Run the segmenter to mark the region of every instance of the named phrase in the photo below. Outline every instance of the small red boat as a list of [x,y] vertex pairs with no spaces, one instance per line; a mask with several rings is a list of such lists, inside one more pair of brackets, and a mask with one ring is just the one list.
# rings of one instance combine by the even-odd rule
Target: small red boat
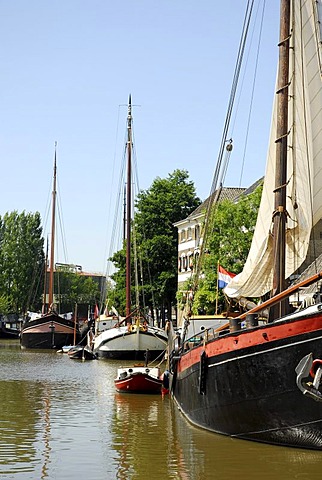
[[117,377],[114,381],[117,392],[136,393],[146,393],[157,394],[161,393],[163,382],[161,378],[161,372],[159,367],[135,366],[131,367],[125,367],[117,369]]

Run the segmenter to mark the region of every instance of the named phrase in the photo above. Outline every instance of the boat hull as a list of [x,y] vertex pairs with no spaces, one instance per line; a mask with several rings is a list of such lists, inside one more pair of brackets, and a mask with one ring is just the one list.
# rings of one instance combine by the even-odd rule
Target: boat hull
[[69,357],[69,358],[74,359],[88,360],[92,360],[96,358],[95,354],[90,347],[86,346],[83,346],[85,347],[78,345],[80,346],[75,346],[70,349],[67,353]]
[[133,367],[135,368],[124,369],[118,370],[118,377],[114,380],[115,386],[117,391],[121,393],[133,393],[156,394],[160,394],[162,387],[163,383],[160,378],[160,372],[158,368],[154,368],[150,369],[145,367],[139,368]]
[[166,333],[158,329],[154,329],[150,328],[146,331],[138,330],[128,331],[127,327],[111,328],[103,332],[95,339],[94,346],[94,351],[98,358],[116,359],[123,360],[146,360],[147,353],[148,351],[148,360],[152,360],[162,356],[167,348],[167,337]]
[[273,444],[322,450],[322,401],[316,401],[302,393],[296,383],[297,375],[295,370],[300,361],[309,353],[313,353],[313,358],[322,358],[322,313],[308,317],[296,320],[283,321],[231,334],[208,341],[183,353],[172,367],[171,386],[172,394],[179,408],[189,421],[198,426],[214,432],[234,437]]
[[4,316],[0,314],[0,338],[13,339],[19,338],[20,336],[21,324],[21,320],[17,315],[13,314],[9,314]]
[[0,329],[0,338],[11,339],[16,339],[20,337],[20,330],[12,328],[6,327],[5,326]]
[[[21,331],[20,342],[22,348],[33,349],[61,349],[63,346],[74,343],[75,328],[74,321],[72,320],[65,319],[54,313],[48,313],[36,319],[25,322]],[[76,342],[80,341],[80,335],[78,329],[76,332]]]

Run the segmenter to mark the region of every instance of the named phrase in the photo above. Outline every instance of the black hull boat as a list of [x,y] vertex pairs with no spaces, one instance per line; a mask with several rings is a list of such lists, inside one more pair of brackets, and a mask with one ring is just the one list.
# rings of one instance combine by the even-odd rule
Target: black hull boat
[[[194,424],[208,430],[233,437],[284,446],[322,450],[322,313],[321,256],[317,259],[317,232],[321,232],[322,204],[322,120],[321,33],[322,9],[321,2],[281,0],[280,15],[279,65],[266,169],[258,215],[247,260],[236,251],[225,250],[224,262],[237,271],[227,279],[223,292],[232,316],[226,329],[207,329],[190,338],[188,333],[194,295],[197,290],[197,280],[193,278],[184,326],[180,332],[171,331],[169,355],[170,391],[181,412]],[[212,224],[210,205],[205,215],[203,238],[199,259],[205,251],[218,260],[222,253],[207,237],[207,226]],[[219,173],[227,171],[222,148],[218,159],[211,194],[219,192],[223,181]],[[252,9],[246,8],[245,26],[250,24]],[[228,143],[229,134],[225,129],[222,146]],[[246,37],[242,34],[240,51],[244,51]],[[195,278],[203,267],[197,264]],[[247,222],[241,229],[247,231]],[[227,115],[226,126],[231,118]],[[241,56],[238,61],[239,72]]]
[[[312,367],[312,359],[322,358],[322,304],[312,307],[312,312],[307,316],[295,320],[293,315],[276,323],[245,329],[231,333],[227,333],[210,340],[203,346],[204,337],[200,339],[201,344],[182,354],[178,363],[174,351],[171,356],[172,383],[171,388],[179,408],[189,421],[198,426],[219,433],[238,438],[288,446],[315,449],[322,449],[322,394],[313,386]],[[301,374],[297,366],[302,362],[306,367]],[[309,353],[313,358],[306,358]]]
[[11,339],[18,339],[20,336],[21,324],[21,320],[18,316],[9,314],[9,315],[0,316],[0,338]]
[[67,352],[69,358],[74,359],[89,360],[93,360],[97,358],[95,354],[91,348],[89,346],[85,345],[85,346],[78,345],[73,347]]
[[[45,261],[43,305],[42,314],[31,314],[32,316],[26,320],[22,326],[21,335],[21,348],[40,349],[62,349],[63,346],[80,342],[80,333],[78,323],[72,319],[70,314],[60,315],[56,313],[56,308],[54,302],[54,258],[55,236],[55,227],[56,197],[57,193],[56,189],[57,175],[56,148],[56,143],[55,146],[54,166],[52,196],[52,211],[51,234],[51,252],[48,270],[47,253]],[[47,273],[49,273],[48,284],[47,283]],[[47,286],[48,288],[48,296],[47,293]],[[77,318],[76,312],[74,315]]]
[[[21,333],[20,342],[22,348],[33,349],[61,349],[63,346],[74,343],[75,335],[75,327],[74,320],[66,319],[53,312],[50,312],[35,319],[26,321],[23,325]],[[80,334],[78,330],[76,332],[76,341],[80,341]]]

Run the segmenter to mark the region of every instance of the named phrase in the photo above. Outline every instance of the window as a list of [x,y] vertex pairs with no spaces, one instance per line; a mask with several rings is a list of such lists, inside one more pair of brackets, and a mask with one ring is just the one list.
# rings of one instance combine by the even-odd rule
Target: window
[[200,226],[199,224],[195,226],[195,240],[196,246],[199,246],[200,242]]

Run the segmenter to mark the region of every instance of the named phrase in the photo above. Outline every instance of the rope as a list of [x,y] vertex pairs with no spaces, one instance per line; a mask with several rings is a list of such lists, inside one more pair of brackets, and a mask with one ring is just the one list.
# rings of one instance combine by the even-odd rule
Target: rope
[[[234,104],[243,61],[246,43],[250,26],[250,22],[254,4],[254,0],[248,0],[240,42],[238,51],[237,58],[230,96],[220,147],[212,183],[205,218],[203,229],[204,234],[199,256],[196,267],[196,272],[192,280],[192,297],[190,300],[188,294],[188,317],[190,317],[193,298],[193,295],[197,288],[199,281],[199,274],[204,253],[207,242],[207,238],[210,232],[208,227],[210,222],[211,214],[213,210],[213,206],[216,204],[220,194],[227,169],[228,161],[231,154],[227,154],[224,158],[224,153],[227,142],[228,134],[228,130],[231,122],[232,112]],[[212,197],[217,190],[217,193],[214,200]]]

